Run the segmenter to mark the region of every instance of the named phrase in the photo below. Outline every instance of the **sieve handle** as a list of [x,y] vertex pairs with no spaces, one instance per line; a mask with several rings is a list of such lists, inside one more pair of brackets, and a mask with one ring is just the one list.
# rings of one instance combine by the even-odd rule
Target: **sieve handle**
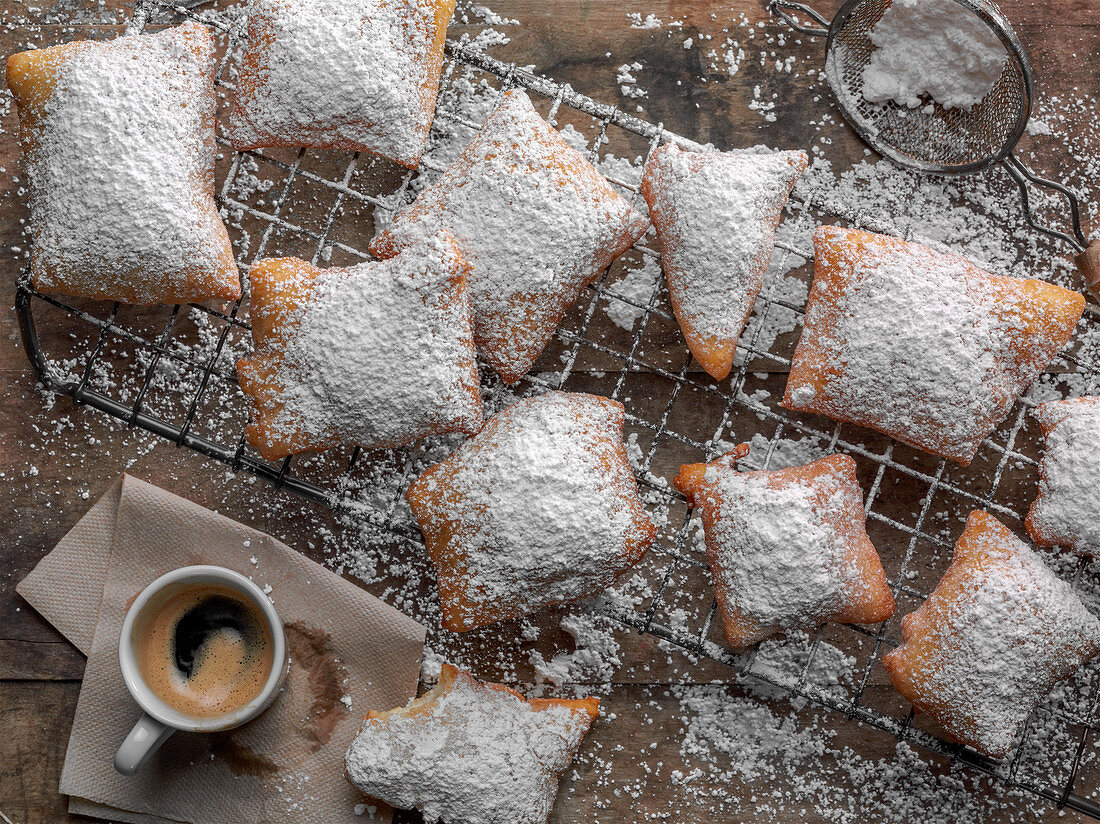
[[[829,32],[830,21],[820,13],[806,4],[792,0],[769,0],[769,12],[774,16],[778,17],[797,31],[814,36],[827,36]],[[821,24],[824,28],[809,26],[800,22],[790,13],[795,12],[806,16]]]
[[1100,240],[1093,240],[1088,245],[1075,259],[1076,266],[1093,298],[1100,301]]
[[[1025,221],[1030,227],[1042,233],[1065,242],[1076,252],[1075,263],[1090,294],[1100,302],[1100,239],[1090,243],[1083,230],[1080,203],[1074,191],[1059,182],[1038,175],[1019,159],[1015,154],[1010,152],[1001,162],[1018,186],[1023,206]],[[1033,210],[1029,189],[1032,184],[1039,189],[1046,189],[1062,197],[1069,206],[1069,231],[1063,231],[1039,222]]]

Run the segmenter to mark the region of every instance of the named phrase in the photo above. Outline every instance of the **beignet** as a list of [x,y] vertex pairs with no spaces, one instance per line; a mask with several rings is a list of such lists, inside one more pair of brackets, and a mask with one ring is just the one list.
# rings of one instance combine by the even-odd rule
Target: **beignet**
[[363,263],[352,267],[321,269],[294,258],[260,260],[250,267],[253,353],[236,364],[241,388],[253,403],[253,421],[246,429],[247,440],[269,461],[304,451],[325,449],[343,443],[370,448],[399,446],[433,434],[478,431],[483,419],[466,282],[468,266],[450,238],[442,235],[429,244],[384,261]]
[[973,511],[957,544],[950,566],[927,601],[902,619],[902,644],[884,656],[883,664],[895,688],[918,710],[927,713],[956,740],[994,758],[1005,757],[1031,712],[1057,683],[1069,677],[1083,663],[1100,652],[1100,626],[1068,584],[1055,576],[1037,555],[994,517],[983,511]]
[[7,59],[7,83],[19,105],[24,162],[28,178],[31,238],[30,275],[39,291],[137,304],[198,302],[210,299],[236,300],[241,294],[240,279],[228,235],[214,201],[215,121],[214,54],[211,33],[195,22],[153,34],[128,35],[106,42],[79,41],[12,55]]
[[642,505],[622,440],[623,405],[610,399],[582,393],[552,392],[520,401],[489,418],[482,430],[443,461],[426,470],[410,486],[406,494],[437,572],[443,627],[459,632],[529,613],[546,606],[589,597],[608,587],[642,558],[655,537],[655,528]]
[[504,92],[481,130],[437,181],[396,214],[390,227],[372,240],[369,251],[383,258],[442,230],[451,232],[471,263],[470,287],[474,313],[475,340],[482,355],[505,381],[512,384],[529,371],[578,294],[646,231],[649,222],[612,188],[609,183],[536,112],[526,94],[518,88]]
[[437,686],[405,707],[369,713],[345,757],[347,779],[359,790],[396,808],[421,810],[426,822],[444,821],[448,824],[545,824],[553,808],[561,775],[568,768],[591,724],[599,714],[599,700],[526,699],[505,685],[479,682],[468,673],[445,663]]
[[807,155],[800,151],[753,152],[733,151],[720,153],[685,151],[670,143],[655,149],[647,162],[641,186],[660,245],[661,258],[675,315],[692,354],[706,372],[719,381],[728,375],[734,360],[736,346],[762,288],[775,241],[775,231],[791,189],[808,164]]
[[1045,437],[1045,452],[1040,465],[1039,491],[1026,519],[1026,529],[1039,546],[1064,545],[1081,554],[1100,555],[1100,427],[1100,398],[1088,396],[1040,404],[1033,412]]
[[674,483],[701,512],[708,560],[727,641],[737,649],[792,629],[811,629],[824,622],[877,623],[892,616],[895,603],[878,555],[866,532],[866,516],[853,458],[835,453],[806,465],[770,470],[738,472],[733,463],[748,454],[748,444],[740,444],[737,449],[711,462],[683,465]]
[[434,117],[447,28],[456,0],[248,0],[248,42],[229,106],[227,127],[231,143],[236,150],[277,146],[334,148],[378,154],[412,169],[419,164]]
[[904,443],[966,465],[974,458],[980,443],[1002,421],[1020,394],[1068,341],[1085,306],[1082,295],[1043,281],[996,276],[957,256],[938,252],[920,244],[837,226],[822,226],[814,233],[815,271],[802,334],[796,349],[782,405],[791,410],[814,412],[883,432]]

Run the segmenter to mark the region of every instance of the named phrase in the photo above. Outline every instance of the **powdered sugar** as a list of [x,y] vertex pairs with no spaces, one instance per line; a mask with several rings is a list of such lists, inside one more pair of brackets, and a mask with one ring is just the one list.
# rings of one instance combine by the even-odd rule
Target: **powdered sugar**
[[881,103],[892,100],[911,109],[923,104],[921,96],[927,94],[946,108],[970,108],[986,96],[1000,76],[1007,57],[1006,49],[996,34],[981,18],[955,0],[892,0],[870,33],[870,39],[876,48],[863,72],[863,94],[870,102]]
[[1039,493],[1027,518],[1028,531],[1040,542],[1066,545],[1081,553],[1092,555],[1100,554],[1100,519],[1097,515],[1100,503],[1097,498],[1100,493],[1100,398],[1085,397],[1041,404],[1033,413],[1046,434],[1045,449],[1040,469]]
[[959,257],[938,253],[924,246],[837,227],[821,227],[815,234],[817,270],[806,315],[804,331],[796,351],[784,401],[787,408],[814,411],[875,428],[909,444],[968,464],[981,441],[1002,420],[1017,397],[1065,343],[1084,304],[1079,295],[1061,290],[1036,295],[1016,281],[991,275]]
[[[338,442],[371,447],[406,443],[427,435],[450,431],[476,431],[482,420],[468,299],[463,282],[465,266],[451,242],[437,239],[434,244],[404,252],[389,260],[317,271],[315,281],[302,287],[305,297],[301,305],[262,307],[261,312],[287,312],[285,340],[261,341],[256,355],[239,367],[273,365],[274,398],[258,403],[264,438],[312,447]],[[311,269],[302,262],[300,278]]]
[[397,807],[421,809],[427,822],[444,819],[449,824],[539,824],[548,820],[556,796],[559,775],[568,767],[592,720],[587,711],[558,703],[534,707],[510,691],[477,682],[466,673],[450,669],[445,685],[411,704],[408,714],[400,709],[366,722],[346,753],[347,778],[363,792]]
[[371,251],[380,255],[443,229],[452,232],[473,267],[470,284],[478,346],[483,355],[506,381],[513,382],[528,371],[553,333],[567,307],[575,301],[580,291],[645,231],[648,222],[622,198],[576,150],[569,146],[537,113],[522,89],[504,93],[485,125],[443,177],[395,216],[391,227],[372,241]]
[[229,134],[235,147],[276,146],[331,146],[377,153],[412,167],[419,161],[432,121],[442,59],[442,40],[455,0],[249,0],[249,41],[229,118]]
[[537,650],[532,653],[530,661],[534,669],[537,684],[549,683],[555,686],[592,682],[609,684],[616,669],[621,663],[619,656],[620,648],[615,632],[621,628],[609,618],[597,613],[574,613],[563,617],[559,626],[573,639],[575,647],[572,651],[558,651],[548,660]]
[[575,600],[600,591],[637,562],[652,540],[653,528],[642,507],[622,444],[622,406],[614,401],[589,395],[554,392],[521,401],[491,418],[480,433],[418,479],[409,490],[409,498],[436,565],[447,626],[462,629],[529,612],[544,605]]
[[690,348],[706,369],[717,378],[724,378],[733,362],[734,349],[764,283],[764,273],[770,260],[781,210],[791,189],[807,162],[805,152],[736,152],[714,153],[685,152],[668,143],[650,155],[642,187],[657,229],[663,262],[673,306]]
[[[609,284],[607,290],[613,295],[606,305],[606,314],[615,325],[627,331],[633,330],[635,323],[642,317],[654,291],[658,286],[662,272],[660,265],[654,258],[646,256],[639,267],[628,270],[623,277]],[[628,299],[630,303],[614,299],[614,295]]]
[[188,301],[239,295],[239,281],[226,232],[214,207],[212,187],[214,152],[213,44],[204,27],[191,23],[153,35],[126,36],[107,43],[79,42],[58,48],[55,85],[40,114],[24,113],[25,163],[31,182],[32,271],[39,289],[139,303]]

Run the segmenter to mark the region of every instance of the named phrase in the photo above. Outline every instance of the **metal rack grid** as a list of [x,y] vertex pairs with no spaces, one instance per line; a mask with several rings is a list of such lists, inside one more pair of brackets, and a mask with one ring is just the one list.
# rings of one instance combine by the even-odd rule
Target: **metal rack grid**
[[[570,389],[580,373],[578,362],[587,356],[619,365],[606,393],[625,402],[628,425],[651,438],[637,469],[641,486],[680,515],[676,527],[654,546],[649,557],[659,559],[654,596],[644,611],[603,604],[605,613],[624,625],[655,636],[701,658],[708,658],[946,757],[1006,785],[1100,819],[1100,804],[1073,791],[1083,757],[1096,731],[1094,720],[1100,689],[1088,679],[1072,708],[1060,702],[1040,708],[1073,731],[1060,755],[1065,777],[1055,783],[1036,780],[1021,772],[1032,724],[1010,758],[998,763],[914,726],[914,711],[887,712],[864,699],[883,649],[895,645],[896,623],[843,629],[870,643],[871,650],[847,696],[813,684],[807,676],[826,629],[818,630],[798,671],[782,672],[759,664],[757,650],[737,654],[718,641],[713,597],[700,625],[692,631],[663,617],[680,593],[675,582],[683,571],[706,571],[705,559],[690,550],[691,514],[682,496],[650,472],[660,448],[670,445],[685,452],[684,462],[715,458],[722,434],[752,418],[771,430],[765,455],[752,466],[767,469],[786,433],[815,439],[828,450],[852,454],[872,478],[865,502],[869,522],[904,535],[904,551],[889,584],[901,604],[904,596],[917,603],[936,581],[910,582],[922,543],[948,553],[952,545],[937,535],[930,517],[940,496],[949,494],[970,508],[980,507],[1019,523],[1019,509],[996,498],[1006,473],[1037,466],[1036,450],[1018,444],[1033,402],[1025,395],[983,447],[989,467],[987,492],[974,492],[945,460],[915,459],[893,441],[818,417],[796,415],[759,401],[746,390],[762,369],[786,371],[791,359],[761,342],[764,321],[771,312],[802,313],[802,306],[766,292],[755,307],[759,321],[739,344],[743,358],[727,381],[716,383],[693,371],[691,356],[682,345],[673,362],[650,357],[643,339],[657,320],[676,327],[659,281],[645,302],[617,292],[606,275],[588,289],[587,304],[556,334],[563,365],[555,374],[530,374],[526,380],[535,388]],[[225,364],[228,338],[248,331],[240,300],[225,310],[193,304],[219,332],[202,359],[172,345],[183,313],[177,305],[156,334],[139,333],[119,321],[120,305],[115,303],[104,318],[95,308],[37,292],[25,277],[18,286],[16,304],[27,352],[43,384],[52,391],[268,481],[300,497],[340,510],[353,507],[348,485],[363,455],[355,448],[343,469],[332,473],[327,484],[295,474],[293,457],[271,465],[248,450],[242,431],[233,443],[197,432],[206,402],[229,398],[236,385],[231,363]],[[359,155],[350,155],[339,175],[323,176],[304,167],[305,149],[290,162],[256,151],[233,154],[219,197],[220,204],[255,219],[265,227],[251,257],[261,257],[275,232],[286,231],[311,239],[314,263],[335,249],[355,259],[370,259],[366,253],[333,237],[343,206],[353,202],[391,213],[410,197],[410,187],[420,170],[404,173],[393,192],[377,193],[353,186]],[[549,119],[571,111],[593,121],[595,132],[589,154],[595,163],[610,131],[618,130],[642,139],[650,151],[664,139],[695,145],[654,125],[458,43],[449,40],[443,85],[445,91],[458,67],[495,79],[499,87],[520,86],[550,101]],[[92,331],[81,375],[72,381],[60,374],[41,346],[34,309],[45,305]],[[144,354],[144,371],[136,393],[123,397],[96,386],[95,369],[109,357],[108,344],[121,342]],[[832,209],[810,195],[792,198],[793,221],[802,230],[825,220],[909,237],[910,227]],[[147,401],[155,377],[166,362],[198,374],[181,403],[186,411],[180,421],[158,414]],[[284,176],[277,196],[265,211],[233,197],[232,184],[247,157]],[[282,212],[288,194],[299,179],[333,192],[334,200],[316,229],[298,224]],[[614,301],[629,305],[639,314],[629,341],[618,347],[591,334],[598,305]],[[685,434],[671,422],[683,394],[700,393],[720,412],[712,416],[712,437]],[[656,419],[637,413],[626,384],[638,370],[665,379],[671,389]],[[191,8],[158,0],[140,0],[129,30],[140,31],[146,24],[196,16]],[[911,523],[882,508],[887,479],[903,481],[919,504]],[[399,495],[371,518],[398,538],[422,546],[419,533],[395,517]],[[243,32],[217,15],[203,15],[203,21],[225,32],[229,45],[218,69],[219,84],[227,86],[226,69]],[[780,241],[776,256],[811,259],[813,251]],[[1099,374],[1070,353],[1061,357],[1067,370]],[[637,201],[637,186],[612,178],[613,185]],[[1075,586],[1087,572],[1084,560],[1072,576]],[[637,253],[658,257],[642,238]],[[439,119],[460,118],[441,107]],[[408,457],[403,468],[407,480],[413,460]],[[429,158],[421,167],[437,172]],[[1097,323],[1091,311],[1084,322]]]

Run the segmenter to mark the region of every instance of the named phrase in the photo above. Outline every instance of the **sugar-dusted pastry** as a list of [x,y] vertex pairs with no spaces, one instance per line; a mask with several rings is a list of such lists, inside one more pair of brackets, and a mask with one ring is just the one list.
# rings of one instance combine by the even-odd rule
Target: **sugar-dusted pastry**
[[6,81],[19,105],[24,162],[29,182],[31,248],[30,271],[35,287],[42,291],[139,304],[196,302],[215,298],[235,301],[240,295],[240,280],[228,235],[214,202],[215,112],[213,41],[205,26],[192,22],[159,33],[125,36],[106,42],[79,41],[9,56]]
[[612,188],[590,163],[541,118],[522,89],[506,91],[480,131],[441,178],[395,215],[392,225],[370,243],[371,252],[383,257],[442,229],[452,232],[473,268],[470,281],[477,347],[506,382],[515,382],[530,369],[579,293],[646,231],[649,222]]
[[1041,546],[1067,545],[1081,554],[1100,555],[1100,397],[1088,396],[1040,404],[1033,413],[1045,437],[1045,452],[1039,468],[1039,491],[1026,519],[1026,527],[1032,538]]
[[743,444],[713,462],[683,465],[674,483],[701,512],[707,556],[728,644],[738,649],[787,630],[812,628],[824,622],[877,623],[892,616],[895,603],[878,555],[866,532],[866,516],[853,458],[835,453],[806,465],[770,470],[738,472],[734,462],[748,454],[748,444]]
[[459,632],[529,613],[542,607],[592,596],[613,583],[639,561],[655,538],[655,528],[642,506],[622,439],[623,405],[607,398],[581,393],[553,392],[519,401],[490,418],[481,431],[444,460],[421,474],[406,493],[437,572],[443,627]]
[[447,26],[455,7],[455,0],[248,0],[248,42],[228,112],[228,133],[236,150],[275,146],[301,146],[334,148],[378,154],[413,169],[419,163],[434,116]]
[[672,143],[656,148],[647,162],[641,186],[657,234],[672,306],[688,346],[697,361],[712,377],[721,380],[730,373],[738,340],[761,291],[784,204],[809,160],[802,151],[732,151],[723,153],[684,151]]
[[910,445],[966,465],[973,459],[981,441],[1002,421],[1020,394],[1067,342],[1085,306],[1082,295],[1038,280],[1003,277],[988,273],[963,258],[899,239],[833,226],[820,226],[815,233],[815,276],[809,298],[802,335],[796,349],[782,404],[789,409],[812,412],[875,429]]
[[268,460],[345,443],[369,448],[398,446],[436,433],[478,431],[483,419],[466,282],[467,264],[450,237],[444,235],[421,247],[410,249],[389,260],[364,263],[347,268],[320,269],[295,258],[259,260],[250,267],[253,353],[236,364],[241,388],[253,400],[254,416],[246,431],[247,440]]
[[504,685],[477,681],[469,674],[444,663],[438,684],[432,690],[401,708],[369,713],[345,757],[347,780],[364,793],[397,808],[421,810],[426,822],[444,821],[448,824],[545,824],[552,811],[561,775],[567,769],[599,710],[599,700],[526,699]]
[[980,510],[970,513],[965,530],[956,545],[951,564],[934,591],[919,608],[902,619],[902,644],[884,656],[883,664],[895,688],[920,711],[926,712],[954,739],[994,758],[1005,757],[1029,715],[1052,688],[1100,651],[1100,624],[1069,586],[1050,571],[1040,558],[994,517]]

